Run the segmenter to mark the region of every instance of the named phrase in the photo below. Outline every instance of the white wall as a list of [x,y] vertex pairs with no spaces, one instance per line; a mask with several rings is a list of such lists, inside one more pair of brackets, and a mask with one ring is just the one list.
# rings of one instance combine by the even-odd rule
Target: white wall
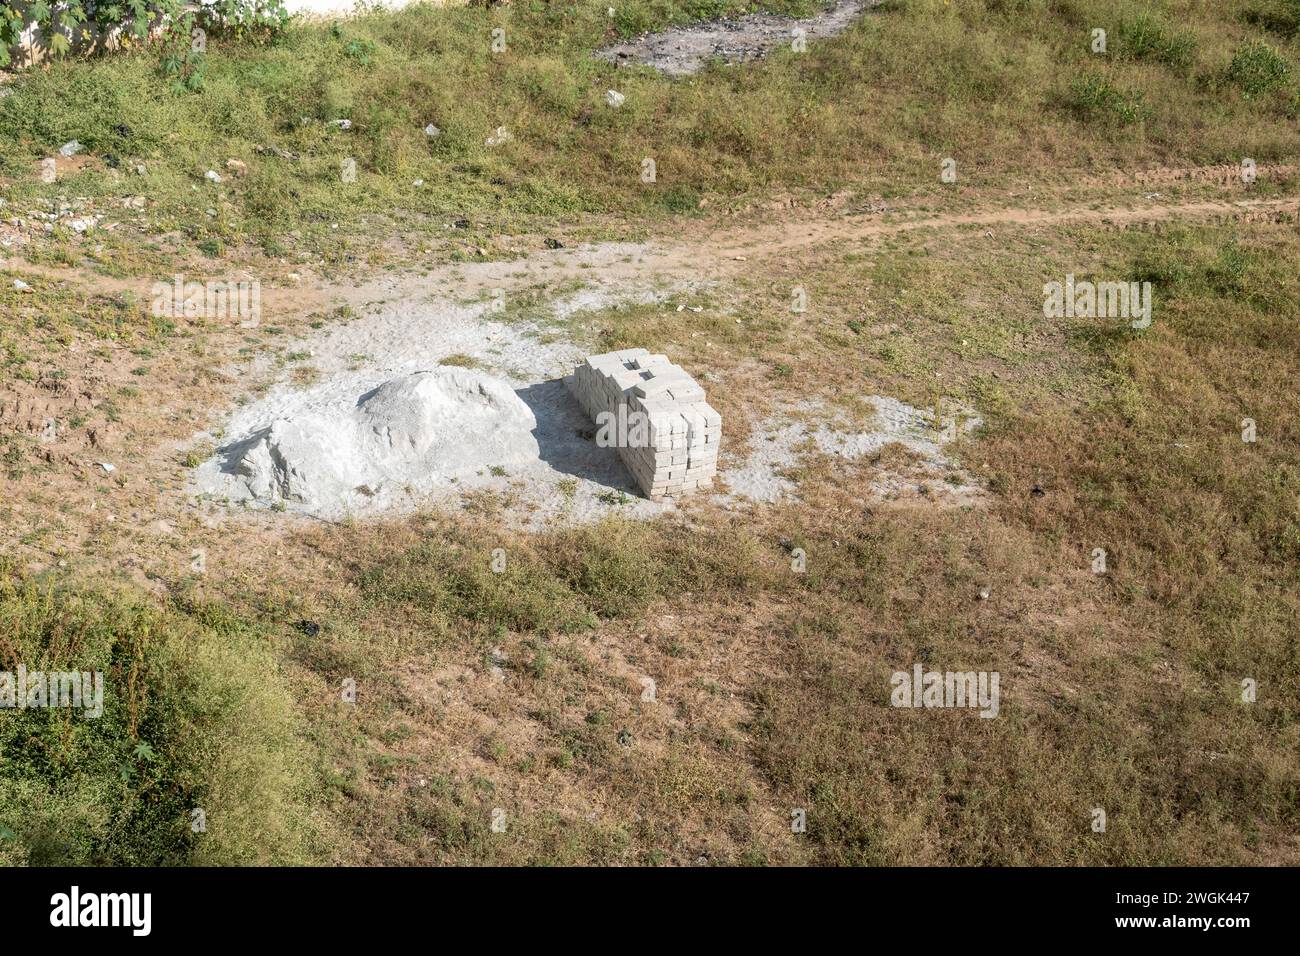
[[[290,12],[310,18],[333,18],[352,14],[358,5],[358,0],[285,0],[285,6]],[[21,43],[9,49],[13,66],[18,67],[29,65],[34,60],[39,62],[46,54],[43,46],[33,47],[35,28],[33,24],[25,30]],[[381,6],[394,9],[410,5],[418,0],[361,0],[363,5],[370,8]],[[30,6],[33,0],[6,0],[11,5],[23,11]],[[465,2],[465,0],[424,0],[438,6],[452,5]],[[120,31],[115,29],[104,38],[109,48],[113,47],[115,37]],[[51,5],[57,12],[60,8],[59,0],[53,0]],[[83,44],[74,39],[73,46],[79,49]],[[63,30],[65,36],[72,38],[71,31]]]
[[[345,15],[354,11],[355,0],[285,0],[285,6],[290,12],[318,16],[330,16]],[[410,4],[416,0],[383,0],[382,7],[397,8]]]

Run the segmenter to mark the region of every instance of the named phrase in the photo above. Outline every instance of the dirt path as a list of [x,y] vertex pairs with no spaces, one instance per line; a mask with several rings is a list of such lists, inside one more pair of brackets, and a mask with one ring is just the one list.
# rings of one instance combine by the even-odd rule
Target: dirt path
[[[690,305],[692,289],[764,273],[773,264],[844,244],[870,245],[893,236],[934,231],[955,240],[985,243],[1009,230],[1038,230],[1097,223],[1121,229],[1176,222],[1300,219],[1300,197],[1205,199],[1096,206],[1054,204],[1049,195],[1043,205],[940,214],[903,207],[862,214],[820,214],[720,226],[703,222],[683,225],[677,238],[657,238],[644,243],[604,243],[534,251],[514,261],[446,263],[423,275],[382,275],[356,282],[331,281],[304,273],[301,283],[265,285],[263,323],[284,326],[294,338],[310,336],[310,313],[351,305],[360,316],[387,302],[418,311],[437,328],[440,314],[456,315],[495,293],[536,292],[539,287],[580,289],[562,294],[595,308],[608,298],[652,294]],[[261,360],[238,356],[246,334],[236,328],[214,334],[202,359],[188,355],[158,356],[147,379],[132,374],[140,360],[125,347],[109,347],[107,359],[76,348],[62,379],[12,380],[0,386],[0,431],[38,436],[44,422],[85,420],[83,425],[59,432],[59,441],[39,448],[48,465],[28,480],[36,497],[51,494],[69,505],[68,514],[95,515],[95,511],[171,518],[181,527],[194,506],[178,461],[198,430],[223,422],[233,402],[260,380],[269,385],[287,372],[275,368],[273,353]],[[85,532],[84,522],[54,516],[15,486],[14,508],[0,510],[0,528],[14,541],[40,527],[61,529],[33,549],[48,554],[76,544]],[[104,419],[102,402],[128,387],[142,394],[122,420]],[[103,277],[35,266],[20,269],[44,281],[59,280],[99,286]],[[488,360],[511,351],[486,337],[478,344]],[[241,367],[238,375],[217,371],[232,361]],[[119,470],[107,475],[99,462],[113,463]],[[140,279],[139,296],[148,293],[149,281]],[[16,503],[28,504],[21,517]]]
[[[756,263],[834,244],[859,243],[927,230],[982,234],[996,228],[1037,228],[1078,224],[1109,225],[1119,229],[1184,220],[1258,221],[1300,216],[1300,197],[1261,199],[1211,200],[1093,208],[1015,207],[959,214],[910,215],[906,212],[818,217],[796,222],[782,221],[717,229],[683,240],[652,240],[644,244],[607,243],[555,250],[540,250],[520,260],[505,262],[461,263],[445,266],[410,282],[420,285],[427,296],[430,289],[454,283],[458,295],[466,297],[558,279],[647,282],[656,278],[688,284],[716,281],[754,271]],[[407,285],[406,281],[381,280],[388,295]],[[373,294],[370,286],[358,290],[362,298]]]
[[869,217],[846,217],[817,220],[793,226],[778,224],[716,235],[705,247],[689,253],[696,260],[711,253],[715,259],[735,261],[737,256],[784,254],[834,242],[854,242],[926,230],[962,230],[1008,226],[1027,227],[1078,224],[1110,224],[1123,229],[1137,224],[1181,220],[1229,219],[1234,220],[1267,219],[1300,213],[1300,198],[1229,201],[1206,201],[1126,207],[1060,209],[1038,208],[1010,208],[985,212],[920,217],[895,221]]

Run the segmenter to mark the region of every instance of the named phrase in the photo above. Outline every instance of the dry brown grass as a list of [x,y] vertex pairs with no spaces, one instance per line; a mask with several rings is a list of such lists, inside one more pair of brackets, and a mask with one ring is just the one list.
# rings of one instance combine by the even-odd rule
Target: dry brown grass
[[[232,399],[249,386],[202,374],[247,345],[230,335],[162,337],[153,363],[172,371],[119,409],[128,466],[118,480],[47,464],[16,481],[7,513],[25,555],[69,558],[77,580],[133,577],[200,622],[216,607],[278,638],[283,677],[299,707],[303,751],[315,758],[315,809],[344,837],[317,852],[340,861],[378,863],[1296,863],[1296,580],[1296,326],[1293,223],[1172,226],[1164,233],[1002,224],[993,236],[963,231],[883,237],[856,251],[792,253],[721,290],[703,318],[655,308],[601,317],[607,343],[642,343],[719,372],[734,410],[767,391],[788,399],[819,397],[860,414],[862,393],[886,392],[923,404],[960,400],[978,406],[990,423],[963,455],[992,491],[983,505],[945,510],[919,496],[882,504],[864,491],[876,469],[899,467],[894,451],[864,462],[810,461],[800,471],[800,501],[728,510],[697,500],[677,518],[530,534],[503,529],[494,505],[371,524],[314,525],[271,514],[207,527],[179,489],[178,448],[192,426],[156,410],[215,388]],[[1041,318],[1041,281],[1064,272],[1151,276],[1158,284],[1157,324],[1141,337],[1098,322],[1054,322]],[[889,707],[889,675],[918,661],[942,669],[998,670],[1004,695],[1000,717]],[[153,486],[134,472],[170,444],[168,480]],[[813,311],[791,317],[787,288],[797,281],[810,287]],[[1243,446],[1235,424],[1245,407],[1259,423],[1260,443]],[[1260,681],[1260,701],[1243,707],[1236,684],[1247,675]],[[190,548],[209,550],[208,575],[188,572]],[[1089,572],[1093,546],[1107,547],[1109,574]],[[275,321],[294,332],[322,317],[286,314]],[[507,548],[509,572],[490,573],[491,548]],[[339,700],[344,678],[358,681],[357,705]],[[1094,806],[1108,812],[1107,834],[1089,829]],[[789,831],[793,809],[807,810],[808,833]],[[807,551],[807,573],[790,570],[792,548]],[[506,811],[506,833],[491,832],[493,809]],[[174,536],[152,527],[158,515],[174,522]],[[655,700],[642,700],[644,676],[655,680]]]

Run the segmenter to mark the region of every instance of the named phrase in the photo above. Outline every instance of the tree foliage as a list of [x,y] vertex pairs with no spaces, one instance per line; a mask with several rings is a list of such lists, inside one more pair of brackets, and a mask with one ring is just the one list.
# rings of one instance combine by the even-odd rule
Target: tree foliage
[[[0,67],[9,67],[12,49],[21,43],[25,30],[34,26],[36,42],[45,47],[52,56],[61,57],[78,50],[94,49],[97,41],[112,38],[121,46],[144,45],[154,35],[161,36],[174,46],[177,34],[193,37],[193,53],[201,56],[203,41],[194,32],[215,33],[242,39],[266,39],[280,32],[290,18],[281,0],[201,0],[196,11],[187,0],[34,0],[30,2],[0,2]],[[187,56],[192,65],[195,57]]]

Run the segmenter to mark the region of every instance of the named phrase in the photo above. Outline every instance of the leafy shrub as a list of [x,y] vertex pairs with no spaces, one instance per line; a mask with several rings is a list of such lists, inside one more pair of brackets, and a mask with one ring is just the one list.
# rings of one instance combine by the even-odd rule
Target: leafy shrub
[[1159,62],[1181,71],[1187,71],[1194,63],[1196,50],[1196,39],[1189,34],[1171,34],[1156,18],[1144,13],[1122,22],[1119,31],[1120,55],[1126,58]]
[[199,22],[205,29],[232,36],[237,39],[254,39],[265,40],[279,34],[287,25],[291,17],[285,9],[282,0],[204,0],[198,14]]
[[290,19],[281,0],[201,0],[196,11],[186,0],[68,0],[56,4],[51,0],[37,0],[24,10],[6,3],[0,11],[0,67],[8,67],[11,57],[10,48],[19,45],[24,29],[32,23],[45,38],[50,53],[57,57],[68,54],[77,46],[89,46],[89,41],[120,31],[125,39],[144,43],[149,37],[151,29],[162,26],[164,35],[180,34],[188,38],[196,25],[208,32],[216,32],[240,38],[267,38],[280,32]]
[[1246,98],[1254,98],[1268,93],[1283,86],[1287,82],[1290,72],[1287,62],[1273,47],[1261,42],[1253,42],[1240,48],[1235,52],[1226,74],[1228,80],[1241,88]]
[[1071,85],[1066,100],[1068,107],[1083,120],[1095,120],[1129,126],[1146,118],[1150,112],[1141,93],[1136,91],[1123,91],[1113,86],[1103,77],[1093,74],[1076,79]]

